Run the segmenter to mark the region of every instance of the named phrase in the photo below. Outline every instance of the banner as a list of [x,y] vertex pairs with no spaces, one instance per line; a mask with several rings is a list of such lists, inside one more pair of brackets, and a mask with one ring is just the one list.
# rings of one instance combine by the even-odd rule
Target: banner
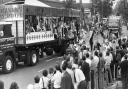
[[1,5],[0,8],[0,20],[9,19],[11,19],[16,18],[14,19],[19,18],[23,18],[23,6],[21,5]]

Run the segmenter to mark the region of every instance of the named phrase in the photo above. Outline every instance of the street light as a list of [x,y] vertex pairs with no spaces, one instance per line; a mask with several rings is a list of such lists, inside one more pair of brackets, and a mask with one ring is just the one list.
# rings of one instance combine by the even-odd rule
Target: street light
[[101,0],[102,4],[102,19],[103,17],[103,4],[104,0]]

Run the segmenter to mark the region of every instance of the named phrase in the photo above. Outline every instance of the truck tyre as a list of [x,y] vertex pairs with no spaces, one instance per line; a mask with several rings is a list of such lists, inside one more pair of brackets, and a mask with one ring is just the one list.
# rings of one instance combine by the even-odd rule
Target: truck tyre
[[46,55],[49,55],[47,56],[52,55],[53,55],[53,49],[51,48],[47,48],[46,51]]
[[4,62],[2,71],[7,74],[8,73],[12,72],[14,69],[14,65],[13,58],[11,56],[7,55],[5,58],[5,61]]
[[30,66],[32,66],[36,65],[39,59],[39,57],[36,51],[32,50],[34,51],[31,51],[30,58]]
[[54,49],[55,53],[59,53],[61,50],[61,46],[55,46]]

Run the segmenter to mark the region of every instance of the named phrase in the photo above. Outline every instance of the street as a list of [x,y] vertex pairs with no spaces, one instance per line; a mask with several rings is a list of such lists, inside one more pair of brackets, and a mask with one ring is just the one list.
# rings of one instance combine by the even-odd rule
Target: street
[[42,71],[45,67],[47,69],[51,67],[55,67],[53,66],[57,63],[55,62],[61,62],[61,57],[54,56],[50,56],[52,57],[41,58],[39,62],[36,66],[28,67],[21,65],[13,72],[9,74],[4,74],[0,73],[0,80],[4,81],[5,88],[3,89],[9,89],[11,83],[13,82],[17,82],[19,87],[19,89],[26,89],[27,85],[29,84],[33,84],[34,82],[34,76],[37,75],[41,76],[41,69]]

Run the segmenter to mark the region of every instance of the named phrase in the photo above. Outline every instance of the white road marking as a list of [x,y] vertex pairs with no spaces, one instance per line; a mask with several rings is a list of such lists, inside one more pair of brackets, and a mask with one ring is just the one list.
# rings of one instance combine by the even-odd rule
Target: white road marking
[[[54,60],[56,58],[52,58],[48,60],[45,61],[48,62]],[[45,69],[43,67],[42,69],[37,72],[41,72]],[[55,57],[58,59],[62,58],[64,57]],[[58,62],[57,60],[56,62]]]

